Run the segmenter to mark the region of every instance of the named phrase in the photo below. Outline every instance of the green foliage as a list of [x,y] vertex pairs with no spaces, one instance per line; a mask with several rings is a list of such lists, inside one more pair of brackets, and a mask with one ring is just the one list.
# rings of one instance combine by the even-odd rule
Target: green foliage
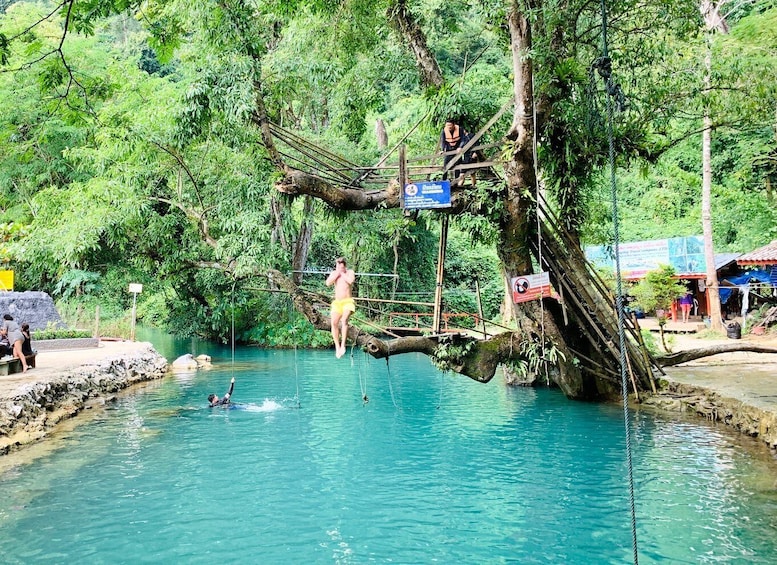
[[[413,56],[389,29],[386,14],[396,3],[314,1],[197,3],[174,0],[167,2],[80,0],[71,6],[70,32],[61,47],[61,11],[47,19],[47,5],[19,0],[0,13],[0,65],[18,70],[0,73],[0,219],[14,231],[3,234],[2,258],[11,259],[20,286],[61,294],[83,317],[100,305],[104,323],[126,328],[130,281],[146,285],[138,304],[138,318],[180,333],[229,340],[233,318],[241,340],[283,346],[293,342],[329,344],[328,334],[312,330],[290,314],[287,299],[254,295],[248,290],[267,267],[289,270],[300,224],[311,220],[315,228],[307,268],[326,270],[340,254],[358,271],[398,275],[357,280],[360,296],[386,297],[434,291],[438,218],[427,211],[410,220],[391,210],[345,215],[315,204],[309,218],[302,201],[279,197],[272,186],[277,177],[256,127],[259,93],[269,119],[360,166],[381,158],[371,126],[378,117],[385,122],[391,145],[403,138],[412,156],[432,153],[444,119],[454,114],[473,133],[485,124],[514,92],[504,2],[416,2],[409,5],[448,81],[441,89],[423,92]],[[690,34],[701,25],[694,3],[629,1],[611,6],[614,71],[629,99],[629,108],[616,117],[615,142],[620,164],[644,156],[652,164],[649,176],[633,170],[622,174],[623,240],[698,234],[698,141],[676,142],[680,136],[699,129],[701,43]],[[600,173],[606,154],[602,81],[593,74],[591,63],[598,55],[599,5],[575,1],[560,12],[552,2],[527,12],[532,29],[533,90],[544,105],[538,109],[539,174],[570,229],[585,229],[586,236],[609,239],[608,183]],[[774,174],[773,99],[773,11],[769,6],[738,15],[730,38],[716,38],[717,86],[730,97],[707,95],[716,107],[714,214],[716,244],[741,251],[775,237],[777,207],[766,186]],[[467,210],[452,221],[446,265],[445,300],[450,308],[475,313],[474,282],[479,282],[486,317],[497,316],[505,288],[494,246],[507,213],[503,181],[479,182]],[[508,111],[482,141],[499,143],[514,119]],[[278,144],[290,161],[302,156],[294,149]],[[655,155],[675,143],[661,160]]]
[[538,339],[522,339],[518,345],[516,353],[511,360],[506,363],[508,370],[518,376],[520,380],[528,380],[535,376],[544,376],[549,385],[551,368],[566,359],[562,351],[550,340],[546,339],[544,343]]
[[41,340],[62,339],[67,339],[92,338],[92,333],[86,330],[72,329],[66,329],[47,327],[46,329],[36,330],[31,333],[31,339],[39,341]]
[[439,370],[445,372],[450,370],[454,370],[461,365],[466,357],[472,350],[476,343],[476,340],[464,340],[450,336],[441,336],[436,347],[434,352],[430,358],[433,365]]
[[673,302],[683,296],[686,292],[686,286],[674,277],[676,273],[673,267],[666,265],[662,265],[657,269],[649,272],[635,285],[631,289],[629,293],[635,297],[635,303],[646,312],[656,312],[659,324],[663,326],[666,322]]

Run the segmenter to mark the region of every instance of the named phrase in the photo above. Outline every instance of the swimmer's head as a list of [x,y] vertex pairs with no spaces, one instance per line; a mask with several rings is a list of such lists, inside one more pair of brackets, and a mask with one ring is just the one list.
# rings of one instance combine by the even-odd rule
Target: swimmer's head
[[218,396],[212,393],[208,396],[208,401],[211,403],[215,402],[214,401],[214,400],[218,400]]

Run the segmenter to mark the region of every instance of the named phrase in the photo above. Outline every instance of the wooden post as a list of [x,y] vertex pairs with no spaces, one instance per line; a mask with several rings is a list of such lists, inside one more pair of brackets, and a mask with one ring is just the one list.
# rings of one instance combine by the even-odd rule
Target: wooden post
[[441,321],[442,307],[442,297],[444,274],[444,266],[446,251],[449,218],[447,214],[443,214],[442,219],[438,253],[437,266],[436,283],[434,305],[434,317],[432,330],[433,334],[439,334]]
[[100,336],[99,330],[100,314],[100,309],[99,305],[96,305],[95,310],[95,322],[93,336],[95,338],[99,338]]
[[482,323],[482,328],[484,339],[488,339],[488,335],[486,329],[486,324],[483,316],[483,312],[479,282],[478,278],[475,276],[475,281],[476,293],[478,305],[478,314]]

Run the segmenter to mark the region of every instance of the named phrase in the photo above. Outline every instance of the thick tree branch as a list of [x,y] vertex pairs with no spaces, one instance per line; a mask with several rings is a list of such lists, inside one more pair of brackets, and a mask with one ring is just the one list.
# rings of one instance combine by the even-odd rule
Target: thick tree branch
[[746,342],[723,344],[708,347],[692,349],[678,352],[656,358],[660,365],[665,367],[677,365],[698,359],[724,353],[739,352],[772,353],[777,354],[777,348],[754,345]]

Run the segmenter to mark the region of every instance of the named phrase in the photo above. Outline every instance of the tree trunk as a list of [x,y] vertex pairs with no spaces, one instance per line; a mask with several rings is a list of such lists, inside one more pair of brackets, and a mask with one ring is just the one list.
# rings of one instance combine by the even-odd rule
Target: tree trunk
[[[712,124],[709,102],[705,102],[702,137],[702,223],[705,253],[706,273],[706,287],[707,297],[710,308],[709,314],[712,330],[719,332],[723,331],[718,279],[715,267],[712,224],[711,203],[712,170],[711,163],[711,138]],[[720,8],[728,2],[723,0],[717,3],[707,0],[702,0],[700,10],[703,16],[707,30],[706,41],[704,86],[705,96],[709,96],[712,80],[712,38],[715,31],[727,33],[728,27],[724,19],[720,14]]]
[[[537,179],[535,169],[532,76],[533,71],[530,53],[532,47],[531,28],[527,17],[520,11],[515,1],[508,16],[513,64],[515,107],[513,122],[508,136],[513,142],[513,149],[510,160],[506,166],[507,191],[506,200],[506,213],[501,226],[498,253],[503,265],[508,286],[512,277],[533,272],[529,242],[531,237],[536,237],[537,210],[532,200],[523,196],[527,192],[533,195],[537,189]],[[585,396],[581,373],[573,363],[574,357],[553,318],[539,300],[516,305],[511,302],[504,306],[518,325],[521,340],[530,340],[543,349],[550,343],[562,353],[558,360],[558,373],[554,379],[567,396],[578,398]]]
[[423,85],[429,87],[440,88],[445,81],[437,61],[427,44],[425,35],[408,9],[406,0],[396,0],[389,4],[387,15],[390,23],[403,39],[405,45],[413,52]]
[[307,259],[312,239],[314,225],[313,218],[314,203],[311,197],[307,196],[304,198],[303,213],[303,218],[300,227],[294,250],[294,254],[292,259],[293,279],[296,284],[300,284],[303,277],[303,271],[307,263]]

